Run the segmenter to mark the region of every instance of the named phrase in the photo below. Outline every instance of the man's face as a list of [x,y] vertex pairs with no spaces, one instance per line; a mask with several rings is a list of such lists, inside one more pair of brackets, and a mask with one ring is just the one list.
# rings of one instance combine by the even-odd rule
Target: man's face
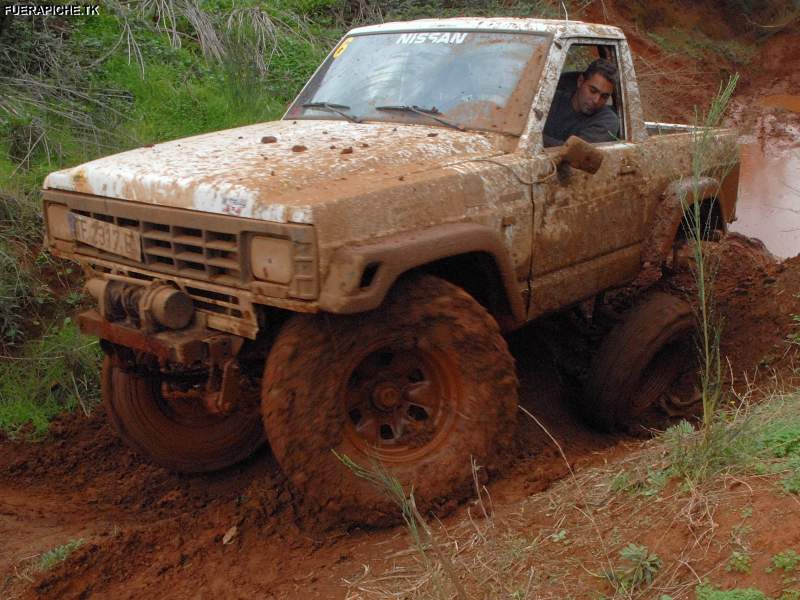
[[581,75],[578,78],[578,85],[576,93],[573,99],[573,108],[587,116],[595,113],[605,106],[613,91],[613,84],[600,73],[593,73],[588,79]]

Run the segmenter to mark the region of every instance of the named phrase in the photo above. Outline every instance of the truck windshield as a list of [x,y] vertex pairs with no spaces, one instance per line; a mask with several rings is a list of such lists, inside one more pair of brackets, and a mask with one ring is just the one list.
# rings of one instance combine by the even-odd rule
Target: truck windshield
[[485,31],[417,31],[355,35],[343,39],[289,109],[285,118],[300,119],[339,119],[404,122],[492,131],[517,135],[522,134],[550,38],[542,35]]

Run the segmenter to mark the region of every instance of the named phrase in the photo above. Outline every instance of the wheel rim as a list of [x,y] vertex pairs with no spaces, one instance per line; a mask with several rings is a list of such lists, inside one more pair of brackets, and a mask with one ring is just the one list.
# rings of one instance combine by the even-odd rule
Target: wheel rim
[[647,415],[656,416],[660,419],[667,418],[692,416],[696,407],[696,388],[694,384],[696,363],[691,335],[683,335],[673,340],[660,350],[648,366],[632,399],[630,415],[636,420],[643,420]]
[[446,439],[454,424],[461,401],[459,380],[455,368],[443,353],[425,350],[418,347],[407,348],[391,345],[379,345],[361,355],[347,374],[342,392],[345,410],[345,437],[357,448],[366,454],[383,462],[404,462],[415,461],[438,448]]

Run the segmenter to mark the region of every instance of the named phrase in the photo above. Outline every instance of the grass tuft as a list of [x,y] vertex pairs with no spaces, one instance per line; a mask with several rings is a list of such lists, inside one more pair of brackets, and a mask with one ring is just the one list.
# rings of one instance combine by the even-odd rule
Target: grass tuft
[[780,569],[787,573],[791,573],[797,570],[798,565],[800,565],[800,555],[793,548],[774,555],[771,560],[771,566],[765,570],[769,573],[779,569]]
[[695,119],[703,124],[695,130],[691,159],[691,188],[681,200],[684,214],[684,230],[691,245],[694,257],[692,266],[697,292],[697,303],[696,314],[699,330],[698,351],[700,359],[700,381],[703,412],[703,430],[710,444],[716,411],[722,398],[722,370],[720,350],[720,340],[723,324],[716,311],[714,288],[717,266],[706,250],[703,242],[709,238],[708,224],[703,221],[702,201],[707,200],[700,186],[704,178],[713,178],[719,186],[738,162],[736,146],[720,148],[716,130],[720,125],[738,81],[738,75],[730,77],[726,85],[721,85],[704,118]]
[[39,560],[37,567],[38,571],[47,571],[64,561],[77,549],[84,544],[84,539],[73,539],[66,543],[56,547],[42,554]]
[[724,591],[716,588],[710,585],[701,585],[696,588],[696,596],[697,600],[770,600],[765,594],[759,590],[750,588],[746,589],[736,589]]
[[641,588],[651,585],[662,566],[662,560],[655,554],[650,552],[646,546],[630,543],[620,551],[621,565],[614,566],[612,570],[606,572],[605,576],[616,590],[627,595],[631,595]]

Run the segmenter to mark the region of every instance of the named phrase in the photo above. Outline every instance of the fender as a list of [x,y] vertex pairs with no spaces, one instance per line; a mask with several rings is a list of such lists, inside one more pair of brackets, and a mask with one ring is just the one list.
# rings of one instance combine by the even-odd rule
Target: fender
[[389,236],[368,244],[338,248],[332,255],[328,272],[323,284],[319,300],[320,309],[330,312],[348,314],[372,310],[380,305],[394,282],[403,274],[412,269],[424,266],[438,260],[470,253],[481,252],[492,257],[500,277],[515,322],[524,322],[525,312],[523,301],[510,259],[499,234],[487,227],[476,223],[452,223],[424,229],[420,231]]
[[684,214],[684,203],[689,204],[713,198],[717,201],[722,214],[724,227],[735,218],[735,207],[738,182],[738,164],[726,177],[722,184],[717,179],[709,177],[694,178],[690,177],[675,181],[667,186],[652,216],[642,248],[641,258],[643,266],[652,265],[661,265],[671,250]]

